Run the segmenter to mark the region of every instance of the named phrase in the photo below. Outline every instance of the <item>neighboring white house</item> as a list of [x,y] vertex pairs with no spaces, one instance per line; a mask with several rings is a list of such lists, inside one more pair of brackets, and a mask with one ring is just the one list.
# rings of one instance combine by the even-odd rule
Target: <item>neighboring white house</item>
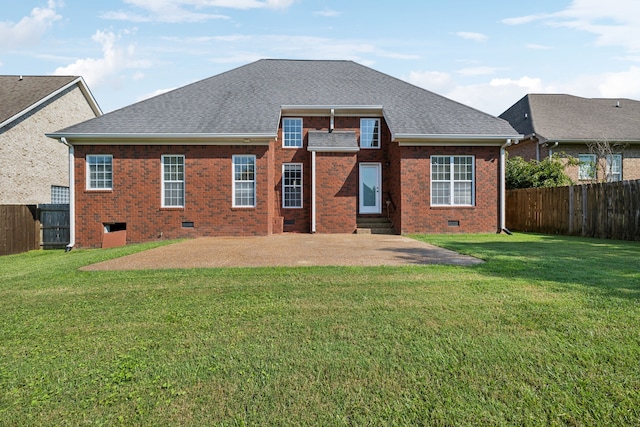
[[68,148],[59,142],[46,137],[45,133],[65,127],[102,115],[102,111],[81,76],[0,76],[0,205],[15,204],[68,203],[69,163]]

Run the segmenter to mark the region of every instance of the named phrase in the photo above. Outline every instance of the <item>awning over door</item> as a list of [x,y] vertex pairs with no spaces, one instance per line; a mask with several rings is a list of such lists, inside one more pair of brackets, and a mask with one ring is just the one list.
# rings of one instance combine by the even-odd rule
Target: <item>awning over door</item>
[[358,143],[355,131],[335,131],[331,132],[325,131],[308,131],[308,151],[325,152],[355,152],[359,151]]

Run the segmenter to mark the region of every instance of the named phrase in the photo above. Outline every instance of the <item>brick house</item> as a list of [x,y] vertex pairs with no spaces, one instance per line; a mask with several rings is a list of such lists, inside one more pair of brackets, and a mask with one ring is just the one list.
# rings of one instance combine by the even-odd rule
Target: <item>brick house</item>
[[[512,145],[507,149],[510,156],[520,156],[527,160],[540,160],[555,153],[565,158],[570,156],[580,161],[578,166],[567,166],[566,172],[574,182],[585,183],[596,181],[612,181],[640,179],[640,102],[631,99],[585,98],[562,94],[530,94],[525,96],[499,116],[508,121],[524,138],[516,145]],[[589,145],[606,142],[611,150],[592,150]]]
[[260,60],[67,128],[49,135],[70,145],[75,160],[74,189],[75,234],[71,243],[81,247],[98,247],[106,232],[125,229],[127,242],[140,242],[163,238],[211,236],[262,235],[284,232],[319,233],[354,233],[365,218],[388,218],[395,233],[494,232],[501,229],[501,164],[505,146],[521,136],[506,122],[351,61]]
[[2,75],[0,79],[0,160],[3,164],[0,168],[0,204],[31,205],[46,203],[62,203],[69,199],[69,156],[66,147],[46,137],[44,133],[71,125],[102,115],[101,110],[81,77],[71,76],[16,76]]

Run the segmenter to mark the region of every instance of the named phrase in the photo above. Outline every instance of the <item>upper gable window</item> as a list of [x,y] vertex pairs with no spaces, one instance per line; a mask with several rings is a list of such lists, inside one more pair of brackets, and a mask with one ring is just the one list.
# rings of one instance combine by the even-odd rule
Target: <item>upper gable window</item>
[[113,159],[112,155],[86,155],[87,177],[86,188],[89,190],[112,190],[112,165]]
[[283,147],[302,147],[303,135],[303,125],[302,118],[283,118],[283,122],[282,126],[283,130]]
[[376,118],[362,118],[360,122],[360,148],[380,148],[380,119]]

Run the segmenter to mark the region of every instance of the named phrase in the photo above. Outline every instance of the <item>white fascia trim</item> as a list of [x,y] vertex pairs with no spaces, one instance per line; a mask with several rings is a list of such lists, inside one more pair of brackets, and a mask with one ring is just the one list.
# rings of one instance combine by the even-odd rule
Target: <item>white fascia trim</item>
[[351,115],[355,113],[360,113],[364,115],[383,116],[383,105],[280,105],[281,115],[298,114],[303,111],[307,115],[331,115],[333,109],[335,116],[340,116],[342,111],[346,115]]
[[361,150],[360,149],[359,147],[308,147],[307,151],[312,152],[332,152],[351,153],[355,153]]
[[449,145],[456,146],[473,145],[502,146],[506,140],[521,140],[524,135],[482,135],[428,134],[395,134],[392,139],[398,142],[400,146],[428,146]]
[[[545,142],[551,141],[556,142],[560,144],[566,143],[567,144],[579,144],[592,143],[596,142],[603,141],[603,138],[591,138],[587,139],[553,139],[545,140]],[[640,143],[640,140],[634,139],[624,139],[606,138],[609,142],[616,143]]]
[[36,102],[13,116],[0,123],[0,128],[1,128],[42,105],[59,94],[71,87],[77,83],[83,94],[89,103],[92,109],[97,116],[102,115],[102,112],[97,103],[90,93],[82,77],[78,77],[69,83]]
[[85,97],[89,103],[96,117],[100,116],[104,114],[85,81],[82,76],[79,76],[72,84],[77,82],[79,86]]
[[190,145],[268,145],[270,141],[275,139],[276,135],[272,134],[203,134],[199,133],[163,134],[62,134],[53,133],[44,135],[51,138],[58,139],[65,137],[71,144],[80,145],[128,145],[135,143],[154,145],[185,144]]

